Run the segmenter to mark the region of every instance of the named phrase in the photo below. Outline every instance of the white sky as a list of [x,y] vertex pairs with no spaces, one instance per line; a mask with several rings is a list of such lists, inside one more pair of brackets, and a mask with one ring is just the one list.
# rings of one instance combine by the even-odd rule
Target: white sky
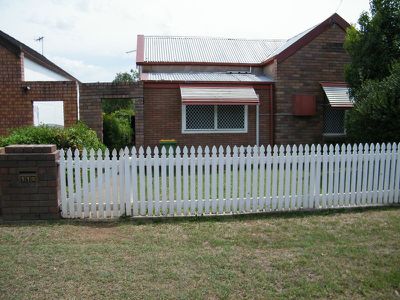
[[36,50],[41,52],[41,44],[33,39],[44,35],[44,55],[83,82],[111,81],[117,72],[123,72],[135,67],[135,53],[126,54],[127,51],[136,49],[136,34],[161,35],[173,35],[210,36],[240,38],[289,38],[324,20],[336,11],[339,5],[338,13],[350,23],[355,24],[362,11],[369,11],[369,0],[305,0],[301,1],[291,0],[185,0],[100,0],[0,0],[0,29]]

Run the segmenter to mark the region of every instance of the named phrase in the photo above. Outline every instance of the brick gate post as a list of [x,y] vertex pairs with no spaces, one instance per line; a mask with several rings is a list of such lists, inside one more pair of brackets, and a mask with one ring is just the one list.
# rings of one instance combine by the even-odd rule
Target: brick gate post
[[56,219],[60,218],[60,186],[58,161],[59,157],[59,152],[54,145],[12,145],[4,148],[0,148],[0,205],[3,220],[39,220]]

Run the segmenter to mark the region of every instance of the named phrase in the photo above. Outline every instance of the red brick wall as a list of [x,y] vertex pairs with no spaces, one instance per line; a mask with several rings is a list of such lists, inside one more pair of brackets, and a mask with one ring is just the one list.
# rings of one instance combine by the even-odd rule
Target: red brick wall
[[[144,145],[153,147],[159,144],[159,139],[176,139],[180,146],[219,145],[227,146],[228,145],[253,145],[256,143],[255,114],[256,110],[255,106],[249,106],[248,111],[248,133],[228,133],[224,134],[218,133],[212,134],[198,133],[182,134],[181,102],[180,91],[178,87],[170,88],[155,88],[154,85],[147,88],[145,84],[144,89]],[[269,88],[259,89],[255,91],[259,94],[261,102],[260,107],[260,144],[269,144]]]
[[135,107],[135,142],[137,147],[143,145],[143,84],[140,82],[135,82],[133,83],[83,83],[80,87],[80,110],[81,120],[83,121],[95,131],[101,140],[103,137],[103,122],[101,101],[104,99],[110,100],[115,99],[131,99]]
[[[5,135],[13,128],[29,125],[33,125],[33,101],[47,100],[48,101],[64,101],[64,107],[65,125],[68,126],[76,122],[77,118],[77,89],[76,82],[70,81],[64,81],[26,82],[22,81],[23,73],[23,53],[20,57],[0,45],[0,135]],[[25,85],[30,87],[29,91],[24,91]]]
[[[275,101],[275,144],[294,144],[317,143],[322,142],[323,124],[323,106],[325,102],[325,96],[319,82],[324,81],[344,81],[344,65],[349,62],[349,57],[344,50],[337,49],[333,43],[344,43],[345,33],[338,25],[333,25],[307,45],[290,57],[278,64],[277,69]],[[296,94],[315,95],[317,100],[317,115],[310,117],[298,117],[292,115],[292,96]]]

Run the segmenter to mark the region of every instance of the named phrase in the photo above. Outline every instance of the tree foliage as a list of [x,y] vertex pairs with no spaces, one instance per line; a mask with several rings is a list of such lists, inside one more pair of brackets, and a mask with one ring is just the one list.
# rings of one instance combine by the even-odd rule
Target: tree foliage
[[346,121],[346,125],[347,135],[350,140],[354,142],[396,142],[400,141],[400,62],[391,67],[391,75],[382,80],[369,80],[365,81],[355,95],[357,100],[353,109],[347,112]]
[[129,72],[123,72],[117,73],[113,81],[113,83],[125,83],[134,82],[138,81],[139,77],[138,71],[136,70],[131,69]]
[[371,0],[370,5],[370,13],[364,12],[359,19],[359,31],[354,26],[348,29],[345,43],[345,47],[351,58],[351,62],[345,69],[346,80],[350,86],[350,91],[355,101],[355,107],[347,113],[345,125],[348,138],[352,141],[363,142],[383,142],[400,141],[400,106],[399,102],[400,90],[400,0]]
[[364,81],[370,79],[382,79],[390,74],[390,67],[394,62],[400,58],[400,0],[372,0],[370,3],[370,13],[363,12],[358,21],[359,27],[358,31],[354,26],[349,28],[344,46],[351,57],[351,62],[346,69],[346,80],[350,85],[353,94],[359,89]]

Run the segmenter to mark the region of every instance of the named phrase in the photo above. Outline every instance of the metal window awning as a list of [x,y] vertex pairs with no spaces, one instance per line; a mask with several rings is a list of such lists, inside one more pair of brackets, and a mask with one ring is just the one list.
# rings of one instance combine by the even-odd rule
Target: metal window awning
[[346,83],[332,82],[322,82],[320,83],[327,97],[331,107],[336,108],[351,108],[354,106],[353,102],[350,98],[349,93],[349,89]]
[[182,85],[180,87],[182,102],[182,104],[189,105],[259,105],[259,97],[255,92],[254,88],[250,87],[232,87],[226,86],[214,87],[192,86]]

